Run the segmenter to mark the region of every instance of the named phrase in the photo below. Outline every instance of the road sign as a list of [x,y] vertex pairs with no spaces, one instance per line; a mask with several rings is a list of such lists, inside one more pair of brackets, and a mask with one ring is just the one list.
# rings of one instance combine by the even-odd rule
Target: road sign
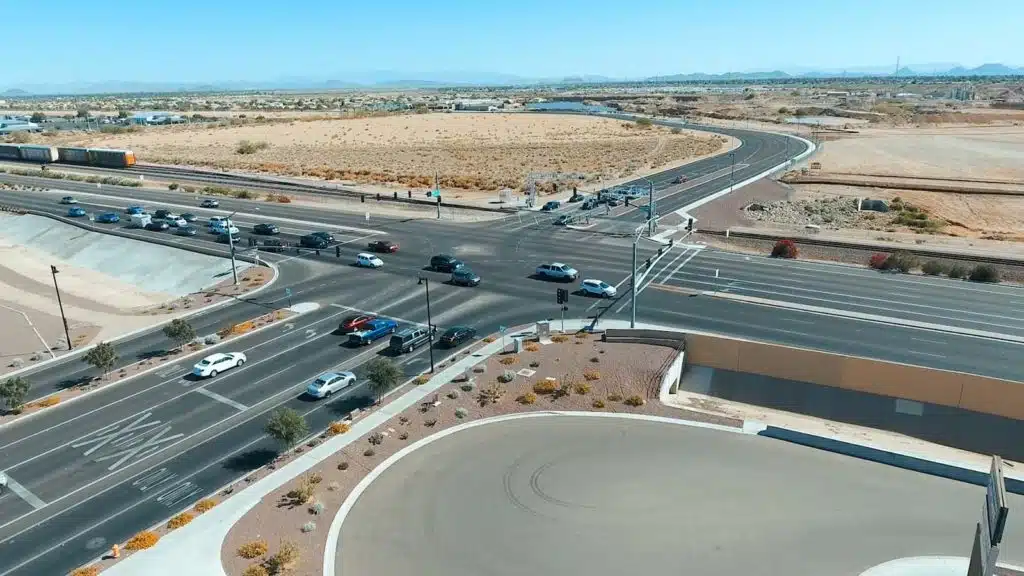
[[1005,485],[1002,470],[1002,462],[1000,456],[993,456],[990,471],[990,475],[986,493],[986,502],[984,522],[986,522],[993,546],[999,545],[1002,539],[1008,512],[1006,501]]
[[292,290],[289,288],[285,288],[285,296],[287,297],[291,297],[292,295]]
[[499,331],[501,334],[505,334],[507,330],[507,326],[500,325],[499,327]]

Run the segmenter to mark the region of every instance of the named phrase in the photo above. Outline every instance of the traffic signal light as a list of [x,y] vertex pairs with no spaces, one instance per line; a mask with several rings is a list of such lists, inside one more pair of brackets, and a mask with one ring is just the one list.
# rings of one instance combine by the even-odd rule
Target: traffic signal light
[[557,299],[557,304],[563,304],[567,303],[568,299],[568,289],[559,288],[556,293]]
[[688,231],[692,231],[693,229],[693,218],[688,218],[687,229]]

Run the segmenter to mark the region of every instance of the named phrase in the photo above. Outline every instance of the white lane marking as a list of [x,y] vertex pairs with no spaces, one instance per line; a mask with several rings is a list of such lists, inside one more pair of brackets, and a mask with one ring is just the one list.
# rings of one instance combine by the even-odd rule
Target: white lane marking
[[2,475],[6,477],[6,485],[9,490],[16,495],[29,504],[35,509],[40,509],[48,505],[21,484],[5,473],[0,473]]
[[911,337],[911,339],[917,341],[932,344],[941,345],[945,345],[948,343],[944,342],[935,340],[924,339],[924,338]]
[[217,401],[232,407],[240,411],[244,411],[248,409],[248,406],[221,395],[205,388],[197,388],[195,391]]
[[906,349],[905,352],[915,355],[944,359],[947,358],[945,355],[929,353],[917,351],[916,350]]

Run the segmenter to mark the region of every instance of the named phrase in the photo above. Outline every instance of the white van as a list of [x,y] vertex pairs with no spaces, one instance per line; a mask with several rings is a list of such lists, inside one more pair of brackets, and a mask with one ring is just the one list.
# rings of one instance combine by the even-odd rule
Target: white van
[[130,228],[143,228],[152,222],[152,216],[149,214],[134,214],[130,216]]

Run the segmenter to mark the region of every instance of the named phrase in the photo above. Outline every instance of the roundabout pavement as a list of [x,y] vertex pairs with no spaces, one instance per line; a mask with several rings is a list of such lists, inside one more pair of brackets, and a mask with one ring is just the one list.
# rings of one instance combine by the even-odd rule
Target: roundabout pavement
[[[575,573],[582,574],[737,574],[784,575],[857,574],[893,559],[916,556],[967,556],[983,497],[983,488],[751,435],[635,419],[547,416],[494,422],[438,438],[394,462],[359,494],[341,525],[335,560],[335,575],[397,576],[415,573],[463,576]],[[1011,516],[999,560],[1020,565],[1024,556],[1024,529],[1015,530]],[[1010,495],[1010,510],[1024,508],[1024,498]]]

